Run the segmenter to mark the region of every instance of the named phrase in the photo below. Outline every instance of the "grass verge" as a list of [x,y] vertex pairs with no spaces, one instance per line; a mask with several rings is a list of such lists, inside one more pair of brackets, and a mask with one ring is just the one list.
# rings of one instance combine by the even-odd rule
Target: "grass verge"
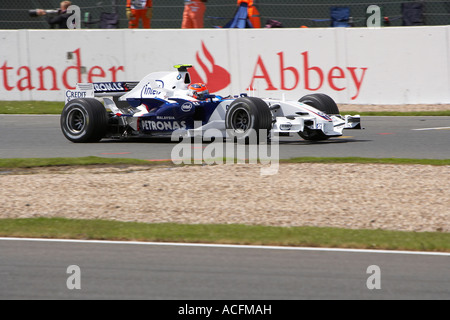
[[132,222],[123,222],[100,220],[76,220],[60,218],[32,218],[28,219],[0,219],[0,236],[72,239],[106,240],[165,242],[178,242],[253,245],[295,246],[318,247],[374,249],[420,251],[429,251],[450,252],[450,233],[428,232],[412,232],[377,230],[353,230],[334,228],[308,227],[284,227],[233,225],[188,225],[168,223],[162,224],[151,224]]
[[[107,158],[91,156],[90,157],[68,158],[10,158],[0,159],[0,168],[28,168],[41,167],[64,166],[76,166],[99,165],[142,165],[146,166],[153,165],[175,165],[170,161],[163,162],[159,161],[151,162],[153,161],[124,158]],[[444,165],[450,165],[450,159],[414,159],[392,158],[371,158],[349,157],[329,157],[325,158],[317,157],[302,157],[298,158],[293,158],[284,160],[280,160],[280,163],[348,163],[371,164],[404,164],[435,165],[439,166]],[[231,163],[233,162],[224,158],[223,163]]]
[[0,114],[61,114],[62,110],[64,106],[64,102],[59,102],[37,101],[0,101]]
[[[0,159],[0,168],[29,168],[40,167],[63,166],[76,166],[99,165],[153,165],[157,162],[153,162],[145,160],[122,158],[104,158],[100,157],[90,156],[91,157],[67,158],[22,158]],[[161,164],[161,162],[157,163]]]

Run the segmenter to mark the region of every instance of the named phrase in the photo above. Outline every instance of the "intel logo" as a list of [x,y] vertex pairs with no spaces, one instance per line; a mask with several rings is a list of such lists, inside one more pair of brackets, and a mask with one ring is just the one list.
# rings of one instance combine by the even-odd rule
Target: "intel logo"
[[188,112],[192,110],[192,104],[188,102],[186,103],[185,103],[181,106],[181,110],[184,112]]

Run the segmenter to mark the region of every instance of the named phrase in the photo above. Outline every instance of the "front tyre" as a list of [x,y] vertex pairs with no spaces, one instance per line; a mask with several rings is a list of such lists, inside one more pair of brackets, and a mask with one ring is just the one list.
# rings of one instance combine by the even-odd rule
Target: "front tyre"
[[106,109],[100,101],[90,98],[84,99],[74,99],[67,103],[62,111],[60,123],[63,134],[69,140],[76,143],[98,142],[106,135],[108,120]]
[[304,103],[313,107],[329,115],[336,115],[340,113],[338,107],[336,103],[332,98],[325,94],[319,93],[315,93],[317,94],[310,94],[305,96],[300,99],[299,98],[299,102]]
[[[325,94],[318,93],[307,95],[298,100],[300,102],[306,104],[316,109],[329,115],[337,115],[340,113],[338,107],[336,103],[332,98]],[[330,139],[322,130],[316,129],[305,128],[304,132],[299,132],[299,134],[304,140],[315,141],[320,141]]]
[[[253,137],[258,143],[260,139],[267,139],[269,133],[272,128],[272,114],[267,104],[261,99],[253,97],[242,97],[233,101],[227,111],[225,122],[227,131],[230,137],[235,138],[239,141],[243,141],[246,143],[251,142]],[[265,136],[260,136],[262,134]]]

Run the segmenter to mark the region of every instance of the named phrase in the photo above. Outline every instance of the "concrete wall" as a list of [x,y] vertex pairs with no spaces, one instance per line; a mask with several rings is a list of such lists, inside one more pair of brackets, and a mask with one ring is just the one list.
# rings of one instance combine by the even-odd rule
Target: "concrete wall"
[[173,70],[173,64],[190,63],[196,66],[190,71],[195,81],[206,82],[211,90],[221,95],[236,94],[253,89],[258,96],[280,98],[283,94],[289,99],[298,99],[307,93],[322,92],[330,95],[339,103],[366,104],[385,104],[450,103],[449,36],[449,27],[445,26],[433,27],[289,29],[270,29],[132,30],[0,30],[0,100],[33,100],[64,101],[64,89],[73,88],[77,82],[104,82],[108,81],[139,80],[150,72]]

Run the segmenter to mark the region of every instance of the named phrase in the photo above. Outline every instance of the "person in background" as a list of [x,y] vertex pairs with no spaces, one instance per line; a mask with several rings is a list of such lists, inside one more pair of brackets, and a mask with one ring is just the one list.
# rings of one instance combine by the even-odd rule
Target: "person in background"
[[[71,1],[62,1],[60,4],[60,8],[57,15],[55,16],[49,16],[45,17],[51,28],[55,28],[57,27],[60,29],[68,29],[67,22],[68,18],[74,13],[67,13],[67,11],[68,7],[72,5]],[[47,14],[45,10],[41,9],[37,9],[36,12],[38,16],[43,16]]]
[[258,9],[256,7],[256,0],[238,0],[237,3],[238,7],[241,3],[247,3],[248,5],[248,17],[254,28],[261,28],[260,14]]
[[146,29],[151,28],[152,8],[152,0],[127,0],[126,10],[126,14],[129,21],[129,28],[139,28],[139,22],[142,21],[142,27]]
[[206,10],[206,4],[207,0],[185,0],[185,5],[183,14],[182,27],[183,29],[190,28],[203,28],[204,24],[204,14]]

